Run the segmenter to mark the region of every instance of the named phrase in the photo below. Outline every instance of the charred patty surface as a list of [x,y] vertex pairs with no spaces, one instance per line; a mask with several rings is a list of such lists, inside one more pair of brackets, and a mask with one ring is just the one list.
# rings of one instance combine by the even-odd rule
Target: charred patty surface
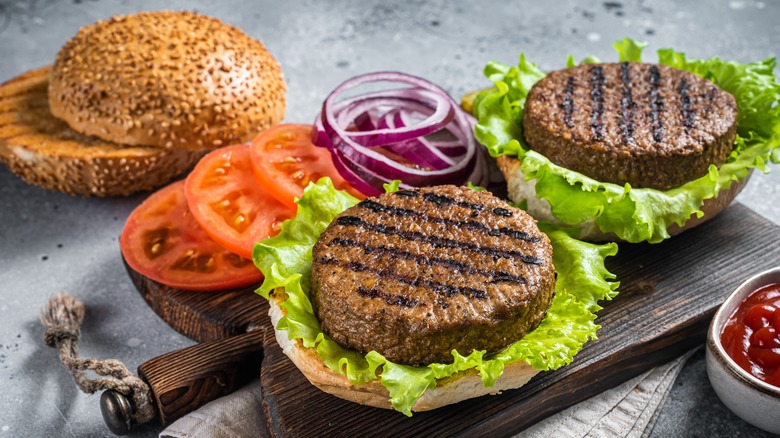
[[684,184],[706,174],[710,164],[722,165],[732,150],[737,128],[737,108],[734,97],[707,80],[693,74],[666,66],[625,62],[617,64],[589,64],[553,72],[535,84],[527,98],[523,119],[524,137],[529,146],[557,164],[601,181],[664,190]]
[[476,192],[454,185],[410,190],[404,190],[367,199],[339,215],[323,233],[314,247],[311,295],[314,310],[324,331],[342,346],[365,353],[375,350],[394,362],[413,365],[453,362],[452,349],[465,356],[476,350],[497,351],[513,343],[538,325],[551,304],[555,279],[550,242],[526,212],[511,207],[486,191]]

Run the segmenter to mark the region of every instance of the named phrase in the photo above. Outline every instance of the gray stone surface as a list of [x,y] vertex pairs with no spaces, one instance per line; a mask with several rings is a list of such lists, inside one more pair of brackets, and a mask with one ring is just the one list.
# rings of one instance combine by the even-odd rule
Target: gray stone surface
[[[83,25],[117,14],[165,8],[197,10],[220,18],[263,41],[282,64],[289,85],[287,122],[311,122],[327,93],[340,82],[358,73],[390,69],[420,75],[444,86],[454,97],[488,84],[480,72],[487,61],[515,62],[521,50],[545,69],[561,67],[569,53],[581,58],[592,53],[606,60],[615,60],[610,43],[626,36],[649,41],[652,48],[672,46],[697,57],[716,56],[747,62],[777,55],[780,39],[780,4],[770,1],[677,2],[662,0],[631,2],[482,2],[448,1],[424,2],[359,1],[345,2],[303,1],[158,2],[150,1],[0,1],[0,81],[52,62],[59,47]],[[146,195],[120,199],[83,199],[30,187],[0,166],[0,428],[0,437],[35,436],[107,436],[99,411],[99,397],[81,394],[56,359],[55,352],[41,343],[42,330],[37,311],[50,294],[68,290],[88,305],[81,355],[120,359],[132,369],[155,356],[193,344],[161,321],[143,302],[123,270],[117,240],[126,216]],[[653,436],[750,436],[757,432],[724,409],[710,389],[700,356],[685,369],[663,409]],[[780,223],[780,169],[769,175],[756,175],[738,200],[776,223]],[[133,436],[156,436],[160,427],[146,426]]]

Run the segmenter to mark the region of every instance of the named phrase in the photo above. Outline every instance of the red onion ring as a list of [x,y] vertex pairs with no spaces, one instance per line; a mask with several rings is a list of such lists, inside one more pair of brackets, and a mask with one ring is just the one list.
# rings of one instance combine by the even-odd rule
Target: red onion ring
[[[367,195],[374,196],[384,192],[382,185],[397,179],[402,181],[402,187],[417,187],[444,184],[464,185],[468,182],[477,185],[487,185],[491,180],[485,148],[477,143],[473,135],[474,121],[441,88],[422,78],[395,72],[380,72],[355,77],[341,84],[324,101],[322,110],[315,121],[312,136],[313,143],[330,151],[336,168],[343,177],[358,190]],[[343,93],[352,88],[371,82],[389,82],[405,84],[411,87],[368,93],[340,100]],[[434,134],[442,135],[447,138],[426,138]]]

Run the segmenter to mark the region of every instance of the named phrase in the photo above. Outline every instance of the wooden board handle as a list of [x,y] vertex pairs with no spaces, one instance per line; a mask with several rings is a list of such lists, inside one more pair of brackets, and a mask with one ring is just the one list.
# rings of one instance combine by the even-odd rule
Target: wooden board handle
[[150,385],[157,409],[160,422],[164,427],[186,414],[215,399],[233,391],[260,374],[263,351],[263,329],[257,329],[247,333],[220,340],[203,343],[168,353],[141,364],[138,369],[139,376]]

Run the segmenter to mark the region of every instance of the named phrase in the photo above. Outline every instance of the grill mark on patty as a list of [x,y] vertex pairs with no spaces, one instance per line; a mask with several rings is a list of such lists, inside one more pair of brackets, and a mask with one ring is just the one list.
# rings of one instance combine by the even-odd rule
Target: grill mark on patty
[[695,126],[696,118],[696,113],[692,106],[691,99],[689,93],[689,85],[686,79],[682,78],[678,91],[680,96],[682,117],[684,129],[685,133],[690,133],[691,129]]
[[[461,221],[431,216],[418,211],[396,207],[379,203],[370,199],[366,199],[357,204],[360,208],[367,209],[376,213],[386,213],[393,216],[404,217],[414,217],[428,222],[447,225],[486,232],[490,235],[496,237],[502,235],[529,242],[535,242],[540,239],[525,232],[505,227],[501,227],[497,229],[490,228],[482,222],[470,220]],[[505,211],[511,214],[507,209]]]
[[330,257],[323,257],[319,260],[324,264],[334,264],[355,272],[370,272],[378,277],[400,282],[415,287],[427,287],[438,295],[450,298],[458,294],[462,295],[468,298],[480,299],[484,300],[489,298],[487,292],[483,290],[469,287],[461,287],[432,280],[405,277],[392,270],[374,268],[359,262],[349,262],[343,261]]
[[514,213],[509,210],[502,208],[496,208],[492,210],[493,213],[499,216],[508,217],[512,217]]
[[591,88],[589,93],[592,103],[592,108],[590,116],[590,121],[589,125],[596,140],[602,140],[604,137],[604,127],[602,119],[605,108],[604,101],[604,91],[605,79],[603,73],[603,68],[600,66],[594,66],[589,69],[591,74],[590,81]]
[[371,224],[358,217],[352,216],[342,216],[336,219],[337,225],[358,227],[381,234],[397,236],[405,240],[417,241],[429,244],[437,248],[454,248],[479,254],[492,256],[494,259],[503,258],[509,259],[518,258],[524,263],[541,266],[544,262],[537,257],[524,254],[520,252],[511,250],[506,250],[490,247],[481,246],[473,243],[460,241],[436,236],[427,235],[419,232],[411,231],[402,231],[395,227],[378,224]]
[[338,238],[334,238],[327,244],[328,246],[335,245],[343,247],[353,247],[362,248],[366,254],[377,253],[398,257],[407,260],[411,260],[419,264],[430,266],[434,266],[438,265],[459,270],[467,274],[475,274],[490,278],[489,282],[493,284],[504,282],[523,284],[527,283],[524,277],[511,274],[502,271],[484,270],[475,267],[475,266],[452,259],[436,257],[430,257],[395,248],[391,248],[386,246],[370,246],[364,243],[349,239]]
[[422,197],[426,201],[431,202],[435,204],[440,207],[444,205],[457,205],[462,207],[471,209],[477,211],[482,211],[485,207],[484,205],[480,204],[471,203],[466,201],[461,201],[442,195],[434,193],[428,192],[429,193],[424,193]]
[[396,195],[405,197],[414,198],[419,197],[419,193],[415,191],[411,190],[399,190],[395,192]]
[[664,126],[662,116],[664,109],[664,101],[659,89],[661,84],[661,75],[658,66],[654,65],[650,69],[647,81],[651,85],[650,92],[651,108],[650,117],[652,124],[652,135],[655,142],[662,142],[664,135]]
[[401,295],[388,294],[372,288],[365,288],[361,286],[357,288],[357,293],[362,296],[370,299],[379,298],[385,301],[386,304],[410,308],[415,307],[419,304],[419,300]]
[[619,124],[621,135],[625,143],[634,143],[634,117],[633,110],[636,106],[633,100],[632,93],[632,85],[630,75],[630,64],[627,62],[622,62],[620,68],[622,87],[622,95],[620,103],[620,116]]
[[718,92],[718,88],[716,86],[712,86],[708,91],[707,96],[710,101],[713,101],[716,97]]
[[572,76],[570,76],[567,81],[565,88],[564,100],[561,106],[564,112],[564,118],[563,116],[564,123],[567,127],[571,129],[575,126],[572,120],[572,116],[574,109],[574,102],[572,97],[574,86],[577,80]]

